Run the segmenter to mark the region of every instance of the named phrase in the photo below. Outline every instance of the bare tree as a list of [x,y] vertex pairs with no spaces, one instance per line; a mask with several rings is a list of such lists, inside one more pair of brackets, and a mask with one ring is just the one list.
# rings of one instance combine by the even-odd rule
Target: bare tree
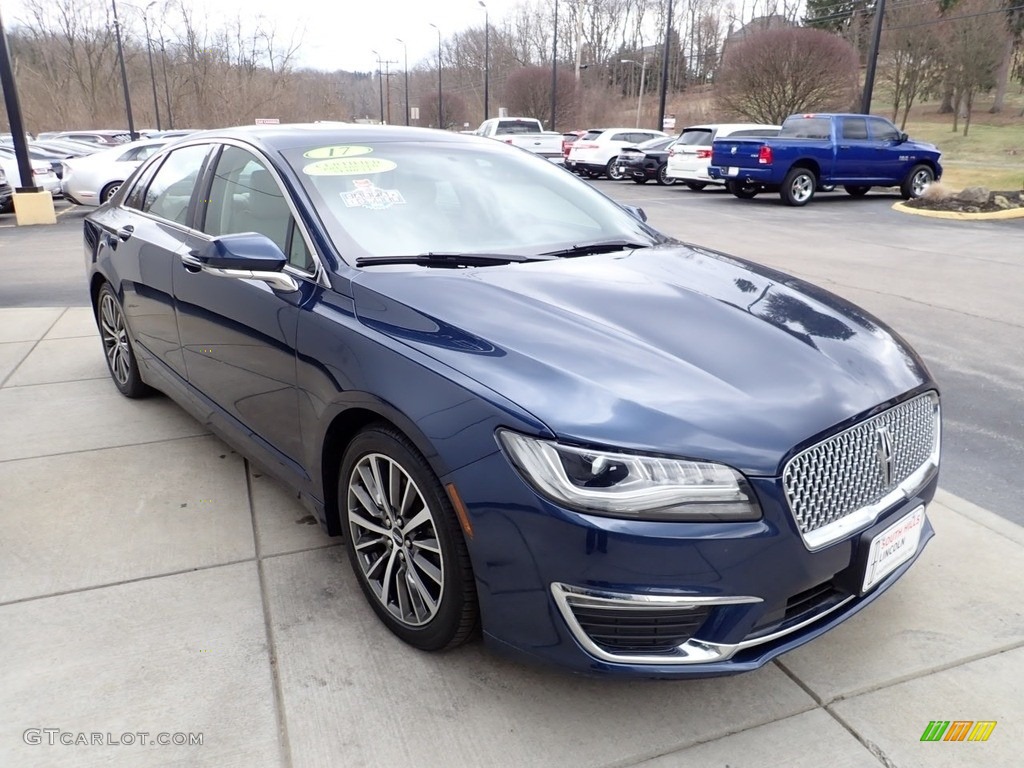
[[721,107],[737,115],[759,122],[778,123],[791,114],[802,111],[846,108],[853,101],[857,88],[858,54],[852,45],[836,35],[818,29],[804,28],[787,28],[754,33],[728,48],[716,80],[718,101]]
[[1002,53],[1001,45],[993,45],[993,41],[1002,40],[1005,33],[1005,15],[989,13],[991,6],[984,0],[962,0],[956,5],[955,13],[946,16],[940,27],[948,68],[948,73],[954,92],[953,132],[957,131],[959,117],[963,114],[964,120],[963,136],[968,135],[975,96],[981,90],[987,90],[995,86],[995,75],[1001,61]]
[[936,86],[942,77],[941,41],[936,24],[940,20],[938,5],[916,3],[893,5],[886,13],[886,28],[883,36],[880,67],[880,84],[890,92],[893,100],[892,119],[897,120],[902,109],[901,128],[905,128],[910,110],[919,94]]

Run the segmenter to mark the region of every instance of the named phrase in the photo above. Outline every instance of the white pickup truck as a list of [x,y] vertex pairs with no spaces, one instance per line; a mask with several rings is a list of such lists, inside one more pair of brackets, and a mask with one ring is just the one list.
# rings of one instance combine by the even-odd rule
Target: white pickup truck
[[474,133],[476,135],[488,137],[514,145],[550,159],[562,160],[562,134],[544,130],[539,120],[526,117],[504,117],[485,120]]

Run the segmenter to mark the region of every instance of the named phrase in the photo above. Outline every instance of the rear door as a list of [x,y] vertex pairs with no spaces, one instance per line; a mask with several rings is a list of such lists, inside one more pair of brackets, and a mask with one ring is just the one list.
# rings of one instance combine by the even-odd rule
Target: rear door
[[871,139],[868,132],[868,121],[866,116],[849,116],[836,117],[838,123],[836,127],[837,148],[832,179],[839,183],[868,179],[872,176],[876,159],[876,143]]

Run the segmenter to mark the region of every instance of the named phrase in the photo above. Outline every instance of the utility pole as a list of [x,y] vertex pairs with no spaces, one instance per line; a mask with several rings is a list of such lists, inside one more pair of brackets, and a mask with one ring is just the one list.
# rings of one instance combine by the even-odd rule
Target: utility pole
[[558,24],[558,0],[555,0],[554,9],[553,38],[552,65],[551,106],[551,110],[550,121],[548,127],[549,131],[555,131],[557,94],[557,46]]
[[165,96],[167,112],[168,125],[169,129],[174,129],[168,78],[167,71],[167,56],[165,46],[165,42],[162,33],[162,25],[160,31],[160,45]]
[[885,0],[879,0],[876,4],[871,45],[867,65],[864,89],[862,97],[861,112],[866,115],[870,113],[881,32],[885,10]]
[[[382,124],[391,124],[390,105],[390,78],[389,65],[398,61],[384,60],[376,50],[372,51],[377,57],[377,73],[380,89],[380,118]],[[385,88],[388,92],[385,100]],[[385,87],[385,80],[388,82]],[[386,114],[385,111],[385,102],[386,104]]]
[[672,27],[673,5],[673,0],[669,0],[664,42],[660,91],[658,121],[656,126],[656,130],[664,130],[664,120],[666,105],[666,99],[668,82],[670,43]]
[[120,25],[117,14],[116,4],[116,0],[111,0],[113,15],[113,23],[115,28],[117,49],[121,72],[130,138],[133,141],[139,138],[135,130],[130,99],[129,87],[126,69],[121,34]]

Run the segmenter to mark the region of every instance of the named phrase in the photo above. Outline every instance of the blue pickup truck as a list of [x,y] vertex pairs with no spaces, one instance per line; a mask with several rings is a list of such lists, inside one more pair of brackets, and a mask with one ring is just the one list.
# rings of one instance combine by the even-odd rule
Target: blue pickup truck
[[898,186],[905,200],[920,196],[930,183],[941,178],[940,151],[933,145],[911,140],[887,119],[863,114],[799,114],[785,119],[777,138],[726,138],[714,141],[709,176],[724,181],[727,188],[736,198],[751,199],[761,191],[778,192],[783,202],[793,206],[805,206],[821,187],[842,185],[847,193],[854,197],[864,196],[873,186],[889,187]]

